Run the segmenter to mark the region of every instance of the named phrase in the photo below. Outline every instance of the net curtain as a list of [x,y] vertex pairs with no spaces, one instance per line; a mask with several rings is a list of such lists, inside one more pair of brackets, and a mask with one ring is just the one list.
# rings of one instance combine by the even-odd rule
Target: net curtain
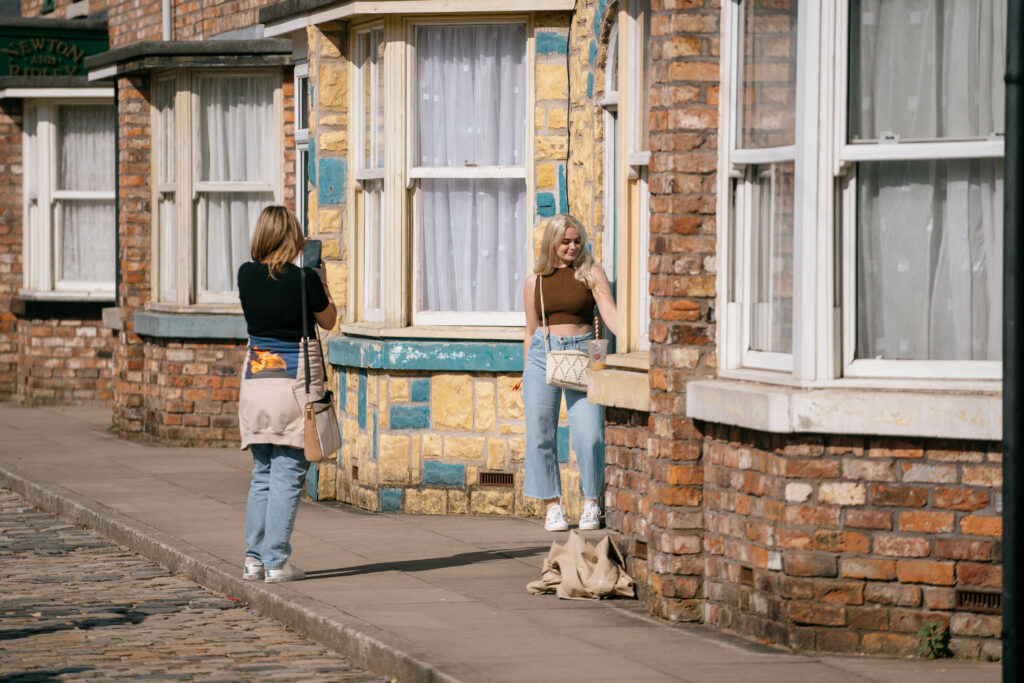
[[[948,360],[999,360],[1001,356],[1001,316],[1003,167],[1000,159],[964,159],[860,163],[858,171],[858,357]],[[852,139],[873,140],[897,136],[900,142],[986,138],[1004,130],[1005,0],[861,0],[854,3],[850,116]]]
[[[268,189],[273,186],[274,155],[280,152],[275,141],[279,134],[274,128],[273,103],[274,83],[269,76],[222,76],[200,78],[199,83],[199,181],[264,183]],[[205,192],[199,191],[199,220],[206,225],[205,248],[205,278],[201,280],[206,291],[229,291],[235,289],[235,276],[240,265],[250,259],[250,238],[260,211],[273,200],[273,191]]]
[[[57,190],[114,192],[114,138],[115,110],[110,105],[59,106],[58,119],[60,161],[57,176]],[[65,281],[100,283],[114,283],[115,220],[114,203],[112,199],[88,200],[63,198],[60,202],[61,259],[61,279]]]
[[[418,28],[416,42],[418,143],[413,162],[423,167],[520,166],[525,165],[525,29],[520,25],[432,26]],[[433,311],[519,311],[525,270],[526,218],[525,181],[521,179],[436,179],[424,179],[420,186],[421,207],[418,264],[418,309]]]

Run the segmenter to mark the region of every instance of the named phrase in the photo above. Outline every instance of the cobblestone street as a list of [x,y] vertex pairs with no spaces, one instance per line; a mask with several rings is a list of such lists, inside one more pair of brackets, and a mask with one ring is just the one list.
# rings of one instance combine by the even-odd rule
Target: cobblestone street
[[38,510],[7,489],[0,489],[0,575],[3,579],[0,601],[0,680],[24,682],[91,680],[244,681],[387,681],[355,667],[340,655],[300,636],[238,602],[221,597],[95,535]]

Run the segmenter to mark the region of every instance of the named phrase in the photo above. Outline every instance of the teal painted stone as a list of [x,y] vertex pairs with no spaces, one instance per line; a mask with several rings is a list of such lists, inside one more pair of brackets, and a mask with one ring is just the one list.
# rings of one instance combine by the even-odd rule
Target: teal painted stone
[[[384,342],[342,335],[331,339],[328,344],[328,358],[332,365],[346,367],[405,370],[501,372],[520,372],[523,366],[522,343],[517,341],[503,342],[447,342],[408,340],[397,340]],[[422,400],[429,400],[429,387],[419,390],[427,392]]]
[[413,402],[428,402],[430,399],[430,379],[424,379],[411,380],[410,393],[410,400]]
[[595,63],[598,52],[598,48],[596,42],[592,40],[589,46],[589,51],[588,58],[591,65],[594,65]]
[[569,463],[570,441],[569,427],[560,426],[557,430],[557,435],[556,439],[557,443],[557,460],[561,463]]
[[365,368],[359,372],[358,387],[358,406],[357,411],[359,428],[366,429],[367,403],[367,374]]
[[317,183],[316,156],[316,152],[315,145],[310,145],[308,150],[307,169],[308,181],[315,187]]
[[345,185],[347,173],[347,162],[343,159],[320,159],[318,166],[318,178],[317,182],[318,194],[318,205],[323,206],[339,205],[345,201]]
[[422,483],[429,486],[437,486],[460,487],[465,486],[465,466],[460,464],[449,464],[429,461],[424,463]]
[[541,193],[537,193],[537,213],[542,216],[549,217],[555,215],[556,211],[556,206],[554,194],[547,192],[543,192]]
[[382,512],[402,512],[402,503],[403,489],[382,489],[380,493],[380,508]]
[[549,32],[538,32],[536,35],[536,48],[538,54],[567,54],[568,50],[568,36],[557,33]]
[[593,73],[589,73],[587,79],[587,96],[592,98],[594,88],[595,78]]
[[558,165],[558,172],[559,204],[559,213],[568,213],[567,188],[565,169],[564,165]]
[[390,409],[390,429],[427,429],[430,425],[430,408],[428,404],[424,406],[392,406]]
[[306,492],[310,499],[314,500],[318,500],[318,469],[316,463],[310,463],[306,473],[305,484]]

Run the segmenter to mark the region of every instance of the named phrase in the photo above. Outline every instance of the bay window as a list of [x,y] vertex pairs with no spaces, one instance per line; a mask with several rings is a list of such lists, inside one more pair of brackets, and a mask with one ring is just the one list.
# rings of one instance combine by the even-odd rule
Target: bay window
[[24,136],[24,200],[25,232],[24,285],[27,295],[39,297],[113,299],[115,274],[115,212],[114,208],[115,164],[114,136],[116,117],[112,101],[80,99],[26,100]]
[[198,304],[235,307],[237,303],[235,277],[239,266],[250,259],[249,240],[262,207],[282,200],[282,155],[279,71],[224,72],[183,70],[153,79],[155,199],[156,288],[160,303],[180,306]]
[[[392,17],[352,29],[355,79],[353,91],[354,131],[360,137],[353,146],[356,192],[353,212],[357,227],[355,251],[359,256],[357,320],[388,324],[502,326],[523,325],[522,288],[527,269],[532,216],[528,206],[527,169],[532,157],[527,130],[530,99],[527,94],[527,25],[521,20],[445,22],[407,21]],[[407,271],[412,275],[409,283],[386,274]],[[402,228],[407,220],[411,228],[411,241]],[[404,93],[394,84],[409,83]]]
[[767,4],[744,0],[723,4],[722,171],[720,187],[721,364],[723,375],[800,384],[822,384],[844,379],[863,382],[997,379],[1001,373],[1003,84],[1006,4],[1003,0],[833,0],[824,3],[800,1]]

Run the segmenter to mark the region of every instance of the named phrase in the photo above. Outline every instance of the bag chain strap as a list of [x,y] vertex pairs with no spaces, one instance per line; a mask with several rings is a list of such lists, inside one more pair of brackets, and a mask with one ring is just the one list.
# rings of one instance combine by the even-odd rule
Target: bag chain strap
[[[307,398],[307,403],[310,392],[311,381],[310,376],[309,349],[308,342],[309,342],[307,317],[306,292],[306,277],[304,267],[300,267],[302,321],[303,325],[302,333],[305,367],[305,391]],[[320,354],[324,380],[326,381],[326,367],[321,347]],[[319,347],[320,342],[316,325],[314,325],[314,333]]]

